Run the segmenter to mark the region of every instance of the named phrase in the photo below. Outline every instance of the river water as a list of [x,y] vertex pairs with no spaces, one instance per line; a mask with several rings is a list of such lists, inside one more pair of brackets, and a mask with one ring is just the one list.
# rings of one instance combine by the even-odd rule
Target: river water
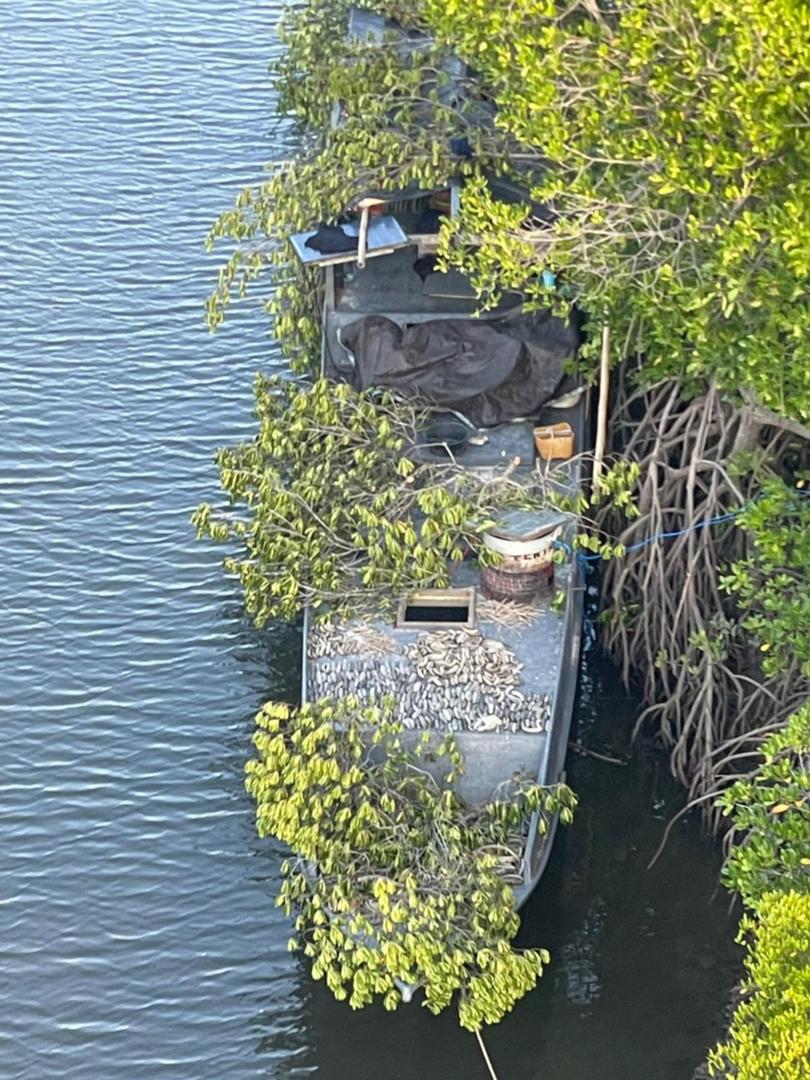
[[[434,1019],[414,1005],[392,1016],[373,1009],[355,1016],[331,997],[286,950],[287,922],[272,904],[280,851],[256,839],[241,777],[254,711],[266,697],[295,694],[299,641],[289,629],[257,634],[243,621],[237,594],[219,571],[219,552],[194,542],[187,516],[199,500],[214,497],[213,450],[251,430],[251,376],[281,362],[257,309],[243,310],[213,339],[202,326],[202,304],[218,261],[201,248],[207,226],[240,184],[259,178],[263,162],[291,154],[295,135],[277,122],[265,64],[276,52],[277,4],[259,0],[3,0],[0,4],[0,311],[0,930],[0,1077],[36,1080],[232,1080],[316,1076],[324,1080],[452,1080],[485,1076],[474,1041],[447,1016]],[[575,825],[558,842],[548,873],[526,912],[522,941],[549,946],[554,961],[543,983],[487,1040],[502,1080],[686,1080],[712,1038],[736,964],[726,900],[714,897],[717,855],[687,821],[651,874],[644,868],[679,794],[654,764],[620,766],[574,757],[570,776],[584,803]],[[594,746],[624,749],[634,710],[609,671],[591,654],[583,667],[579,735]]]

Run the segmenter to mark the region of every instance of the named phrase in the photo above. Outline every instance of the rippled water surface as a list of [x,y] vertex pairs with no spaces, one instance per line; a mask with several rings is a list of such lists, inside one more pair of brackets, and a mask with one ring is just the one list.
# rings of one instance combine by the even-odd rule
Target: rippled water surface
[[[252,714],[265,696],[295,693],[298,643],[293,631],[251,632],[214,551],[194,543],[187,516],[197,502],[214,494],[213,450],[249,431],[251,375],[280,361],[258,312],[244,311],[213,339],[203,330],[201,306],[217,262],[201,248],[205,230],[239,184],[259,178],[262,163],[291,153],[295,136],[277,122],[265,64],[275,53],[276,4],[251,0],[4,0],[0,4],[0,539],[0,1077],[106,1079],[291,1077],[315,1074],[327,1080],[485,1077],[474,1042],[446,1016],[434,1021],[414,1005],[392,1017],[373,1010],[355,1016],[331,999],[286,950],[287,922],[272,906],[279,852],[255,839],[242,777]],[[574,759],[570,773],[584,804],[527,911],[524,942],[548,945],[555,959],[545,982],[488,1040],[502,1080],[685,1080],[710,1039],[734,968],[725,900],[713,900],[716,857],[687,822],[652,874],[643,870],[677,796],[655,769]],[[599,746],[624,746],[632,708],[596,661],[584,671],[579,731]]]

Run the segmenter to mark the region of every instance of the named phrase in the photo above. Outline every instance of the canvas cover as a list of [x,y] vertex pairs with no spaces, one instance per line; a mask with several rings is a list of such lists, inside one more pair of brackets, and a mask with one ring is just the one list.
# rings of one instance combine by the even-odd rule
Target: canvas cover
[[545,312],[503,320],[439,319],[402,326],[379,314],[361,318],[342,328],[341,342],[354,356],[353,382],[357,389],[384,387],[423,397],[440,406],[459,409],[476,425],[485,427],[536,414],[544,402],[550,399],[564,375],[564,362],[576,346],[576,331],[557,318]]

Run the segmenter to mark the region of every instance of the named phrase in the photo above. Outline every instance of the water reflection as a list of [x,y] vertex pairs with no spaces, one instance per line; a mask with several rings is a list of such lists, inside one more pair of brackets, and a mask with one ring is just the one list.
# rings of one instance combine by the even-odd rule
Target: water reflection
[[598,971],[600,938],[605,924],[606,910],[604,903],[597,897],[590,906],[575,940],[566,942],[561,948],[555,985],[560,988],[568,1003],[582,1007],[596,1002],[602,989]]

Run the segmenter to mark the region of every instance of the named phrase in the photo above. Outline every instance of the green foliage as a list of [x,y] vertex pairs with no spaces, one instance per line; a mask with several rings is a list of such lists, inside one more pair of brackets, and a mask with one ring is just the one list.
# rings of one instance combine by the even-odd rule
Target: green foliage
[[[243,193],[213,228],[210,240],[226,236],[239,245],[209,303],[209,322],[215,326],[228,303],[267,265],[281,288],[270,305],[281,337],[299,367],[315,362],[312,278],[292,261],[285,237],[321,219],[334,220],[367,191],[445,184],[453,176],[467,181],[461,215],[444,228],[443,259],[469,273],[485,303],[493,303],[506,288],[523,288],[542,306],[574,299],[597,320],[608,318],[620,349],[644,354],[644,377],[714,378],[728,395],[742,391],[774,411],[804,422],[810,418],[810,312],[806,284],[810,261],[810,126],[810,11],[803,0],[656,0],[635,6],[526,0],[500,6],[481,0],[383,0],[361,3],[424,33],[406,44],[390,33],[383,43],[346,39],[348,0],[309,0],[288,10],[282,28],[288,51],[276,70],[284,107],[310,130],[301,156],[278,167],[267,182]],[[484,177],[508,172],[553,214],[542,219],[529,207],[495,202]],[[474,73],[450,84],[448,57],[466,59]],[[449,140],[466,136],[475,158],[457,158]],[[542,281],[542,269],[553,268],[564,287],[557,292]],[[340,123],[329,125],[332,103],[340,103]],[[495,115],[480,103],[494,101]]]
[[762,747],[762,763],[750,779],[739,780],[724,792],[719,801],[724,814],[731,817],[735,832],[742,835],[740,841],[732,850],[724,869],[725,884],[740,894],[747,905],[755,907],[765,893],[780,889],[792,889],[798,892],[810,892],[810,705],[806,705],[791,718],[785,729],[769,737]]
[[790,891],[765,894],[759,901],[759,921],[749,917],[742,921],[739,941],[748,941],[747,976],[743,988],[746,998],[735,1011],[727,1041],[711,1052],[709,1059],[710,1074],[744,1080],[807,1080],[810,1076],[810,893]]
[[[296,117],[309,133],[299,156],[273,167],[267,181],[241,191],[232,209],[223,213],[209,232],[208,248],[221,238],[236,243],[206,307],[209,328],[217,328],[234,296],[240,298],[262,272],[271,272],[275,289],[266,306],[275,323],[275,331],[296,371],[317,370],[320,329],[317,283],[319,271],[302,267],[287,240],[291,234],[311,227],[319,221],[337,221],[363,195],[413,186],[430,188],[446,184],[451,176],[470,170],[451,150],[449,138],[470,126],[462,105],[442,102],[448,49],[412,42],[407,50],[347,38],[349,0],[312,0],[287,8],[280,31],[288,49],[275,69],[281,109]],[[333,127],[330,122],[334,103],[340,106],[340,123]],[[397,15],[397,4],[380,5]]]
[[743,387],[771,409],[805,421],[810,415],[810,310],[806,285],[810,261],[810,127],[810,10],[802,0],[652,0],[641,5],[558,4],[550,0],[523,0],[504,6],[477,0],[425,0],[422,11],[440,38],[472,63],[498,105],[497,125],[521,147],[512,162],[522,167],[534,200],[554,209],[550,224],[496,203],[481,180],[466,187],[461,216],[444,235],[446,259],[469,270],[482,294],[494,299],[504,285],[526,287],[542,300],[549,292],[537,275],[542,266],[555,269],[570,295],[597,318],[607,317],[624,354],[634,349],[644,355],[646,377],[714,377],[728,394]]
[[721,588],[736,597],[743,610],[748,612],[743,622],[744,628],[755,636],[763,653],[762,667],[768,676],[784,671],[795,663],[810,678],[810,588],[807,583],[810,566],[810,499],[804,491],[773,479],[765,483],[761,495],[744,509],[737,519],[739,525],[751,534],[752,552],[746,559],[736,561],[720,579]]
[[[304,389],[285,379],[258,377],[255,386],[259,432],[254,441],[218,452],[221,485],[232,501],[232,510],[218,513],[204,504],[193,517],[199,534],[220,541],[236,538],[244,545],[245,557],[226,559],[226,568],[240,577],[248,612],[259,626],[274,617],[293,619],[307,600],[314,606],[347,604],[376,591],[403,591],[409,586],[447,583],[447,558],[461,558],[465,527],[464,504],[437,484],[422,486],[420,472],[405,451],[415,440],[419,412],[406,404],[396,405],[391,395],[357,394],[346,385],[332,385],[323,379]],[[413,513],[424,506],[426,516],[417,534]]]
[[[294,619],[306,604],[334,612],[372,603],[380,606],[419,587],[447,587],[451,565],[474,551],[481,565],[496,563],[500,557],[479,543],[481,533],[491,526],[498,512],[511,507],[540,508],[552,501],[553,478],[535,472],[519,479],[508,464],[501,476],[465,470],[453,464],[434,464],[409,453],[426,414],[417,405],[382,392],[356,392],[347,385],[320,380],[303,388],[286,379],[257,377],[256,406],[260,430],[255,440],[218,452],[221,485],[232,504],[219,511],[204,503],[191,518],[200,537],[241,543],[242,554],[225,559],[226,569],[241,579],[247,611],[259,627],[272,618]],[[608,558],[615,551],[605,538],[590,537],[581,541]],[[607,478],[610,497],[621,501],[624,489]]]
[[390,721],[390,707],[362,707],[356,699],[324,700],[297,709],[270,703],[257,715],[256,758],[248,763],[246,785],[256,802],[259,835],[276,837],[290,847],[295,858],[285,862],[278,904],[296,918],[297,935],[290,944],[311,959],[313,976],[324,979],[336,997],[358,1008],[380,999],[387,1009],[397,1008],[402,985],[423,987],[425,1006],[435,1013],[449,1006],[457,993],[460,1024],[472,1030],[499,1021],[536,982],[549,958],[544,950],[518,951],[510,945],[519,925],[512,890],[498,874],[499,861],[518,846],[525,818],[539,810],[541,831],[554,812],[569,821],[576,799],[567,787],[541,788],[516,776],[484,806],[466,808],[453,791],[452,780],[463,768],[462,757],[452,738],[426,734],[409,749],[399,726]]
[[810,804],[810,703],[795,713],[784,730],[769,737],[762,749],[762,763],[751,778],[738,781],[723,794],[719,804],[743,838],[732,851],[723,872],[726,885],[739,893],[751,913],[742,920],[738,940],[748,945],[743,1001],[734,1013],[727,1040],[709,1054],[709,1073],[739,1080],[808,1080],[810,1076]]

